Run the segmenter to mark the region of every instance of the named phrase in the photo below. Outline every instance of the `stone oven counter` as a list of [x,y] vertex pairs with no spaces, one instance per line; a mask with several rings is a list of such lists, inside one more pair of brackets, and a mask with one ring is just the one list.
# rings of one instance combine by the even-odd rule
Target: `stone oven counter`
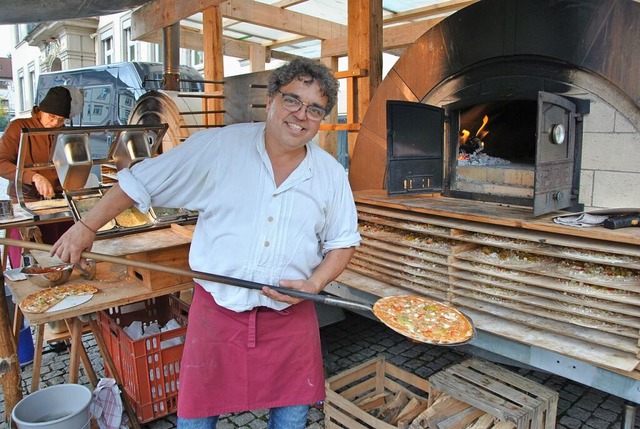
[[363,240],[347,270],[327,289],[332,293],[349,297],[368,298],[415,292],[451,304],[471,317],[480,333],[471,346],[552,372],[639,403],[640,358],[640,228],[606,229],[602,227],[576,228],[555,224],[551,219],[561,213],[536,218],[528,208],[449,198],[417,196],[388,197],[383,191],[362,191],[355,194]]

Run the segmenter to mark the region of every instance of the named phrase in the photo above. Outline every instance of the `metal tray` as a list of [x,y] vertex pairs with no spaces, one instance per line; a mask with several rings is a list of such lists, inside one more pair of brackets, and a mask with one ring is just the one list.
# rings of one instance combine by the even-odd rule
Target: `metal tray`
[[149,211],[150,214],[155,223],[162,223],[173,222],[184,219],[188,216],[188,212],[181,208],[155,207],[151,207]]
[[[70,200],[73,213],[77,220],[83,218],[85,214],[91,210],[100,200],[102,196],[101,194],[92,194],[90,195],[80,196]],[[116,226],[115,220],[113,219],[99,229],[98,228],[98,233],[109,231],[115,228]]]

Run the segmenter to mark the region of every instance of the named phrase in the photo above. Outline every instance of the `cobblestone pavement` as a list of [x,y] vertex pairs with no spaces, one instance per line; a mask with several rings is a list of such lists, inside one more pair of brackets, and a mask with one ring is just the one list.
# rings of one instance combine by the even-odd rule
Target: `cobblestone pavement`
[[[452,347],[439,347],[414,343],[397,334],[380,323],[358,315],[348,313],[344,321],[322,328],[322,338],[325,351],[325,366],[330,377],[356,365],[382,355],[395,365],[426,378],[450,364],[464,360],[469,356]],[[622,429],[625,401],[619,398],[548,373],[512,367],[507,368],[559,392],[559,400],[557,420],[557,429],[591,428],[596,429]],[[65,382],[66,378],[65,370],[69,361],[69,351],[55,353],[45,347],[40,387],[44,387]],[[219,429],[242,428],[258,429],[266,428],[267,410],[223,416],[218,425]],[[93,337],[89,334],[82,338],[99,377],[104,375],[102,361]],[[147,429],[168,429],[177,427],[175,415],[170,415],[142,426]],[[307,428],[324,428],[324,416],[321,410],[311,408]],[[24,393],[31,384],[31,365],[27,365],[22,371]],[[0,397],[1,405],[0,421],[4,422],[4,400]],[[89,385],[88,378],[81,372],[80,383]],[[639,428],[640,419],[636,418],[634,428]],[[0,423],[0,429],[8,428],[7,423]]]

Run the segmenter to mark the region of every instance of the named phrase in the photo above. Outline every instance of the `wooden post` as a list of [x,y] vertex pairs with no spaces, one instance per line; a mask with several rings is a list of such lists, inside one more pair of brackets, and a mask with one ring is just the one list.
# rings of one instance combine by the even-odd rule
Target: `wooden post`
[[251,44],[249,48],[249,52],[250,68],[252,72],[264,71],[266,68],[266,48],[263,46],[255,44]]
[[[337,140],[338,131],[331,131],[327,132],[321,132],[319,135],[319,146],[337,158],[338,153]],[[325,57],[320,59],[325,65],[335,72],[338,72],[338,57]],[[325,120],[326,123],[335,124],[338,122],[338,113],[337,102],[336,105]]]
[[20,388],[20,375],[19,362],[13,336],[4,289],[4,276],[0,276],[2,279],[0,283],[2,287],[2,293],[0,293],[0,375],[5,407],[5,420],[8,421],[12,411],[15,406],[22,398],[22,392]]
[[[222,17],[219,8],[217,6],[208,8],[203,11],[203,41],[204,63],[204,76],[205,80],[220,81],[224,79],[223,47],[222,28]],[[203,102],[206,111],[216,111],[223,110],[223,100],[218,98],[209,99],[205,98]],[[205,115],[205,124],[210,125],[224,125],[224,114],[220,113]],[[205,83],[205,93],[214,93],[223,90],[223,86],[218,84]]]
[[[362,123],[365,114],[371,99],[382,79],[382,0],[348,0],[348,48],[349,70],[362,69],[367,71],[367,76],[348,80],[347,95],[348,103],[353,103],[355,107],[352,117],[347,119],[347,123]],[[349,145],[349,156],[352,157],[357,133],[349,133],[348,137]]]

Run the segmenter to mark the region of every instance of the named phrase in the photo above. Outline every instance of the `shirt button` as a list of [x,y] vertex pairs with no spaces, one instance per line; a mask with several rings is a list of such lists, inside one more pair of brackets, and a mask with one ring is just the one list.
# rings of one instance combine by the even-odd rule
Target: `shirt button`
[[270,242],[269,241],[265,241],[264,244],[265,247],[269,247],[270,246]]
[[272,216],[268,216],[267,220],[269,221],[267,222],[273,222],[273,218]]

